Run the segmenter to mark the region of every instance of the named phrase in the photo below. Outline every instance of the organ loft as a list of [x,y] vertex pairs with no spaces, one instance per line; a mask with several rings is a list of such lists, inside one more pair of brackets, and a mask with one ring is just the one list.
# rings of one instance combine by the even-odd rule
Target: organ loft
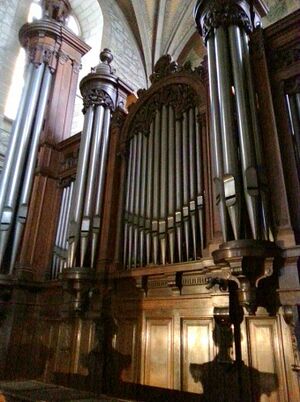
[[[190,0],[182,3],[176,0],[124,1],[30,0],[11,2],[1,23],[7,32],[13,31],[5,19],[23,12],[25,17],[19,19],[19,45],[14,31],[10,42],[22,47],[26,59],[20,101],[13,100],[15,116],[9,119],[0,112],[3,122],[0,137],[9,132],[0,181],[0,399],[4,401],[116,400],[147,401],[279,402],[300,402],[299,314],[300,294],[299,274],[300,238],[300,74],[299,41],[300,7],[295,0]],[[4,47],[0,52],[0,67],[9,63],[11,53]],[[42,13],[30,22],[25,22],[29,7]],[[3,66],[3,91],[11,80]],[[70,26],[71,17],[79,23],[77,32]]]

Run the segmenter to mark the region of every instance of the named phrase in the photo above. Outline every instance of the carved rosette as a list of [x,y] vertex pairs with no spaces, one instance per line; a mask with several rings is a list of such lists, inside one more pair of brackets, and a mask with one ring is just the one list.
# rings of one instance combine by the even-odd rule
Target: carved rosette
[[112,99],[109,95],[108,93],[101,89],[97,88],[92,88],[86,91],[83,91],[83,106],[84,104],[83,113],[85,114],[89,106],[103,106],[112,110],[114,109],[114,103]]
[[252,24],[249,9],[244,8],[247,3],[236,0],[224,0],[226,1],[217,0],[207,1],[203,0],[199,0],[196,6],[194,15],[198,29],[204,40],[206,42],[209,36],[213,31],[215,29],[221,26],[226,27],[232,25],[236,25],[244,28],[247,33],[251,32],[252,28]]

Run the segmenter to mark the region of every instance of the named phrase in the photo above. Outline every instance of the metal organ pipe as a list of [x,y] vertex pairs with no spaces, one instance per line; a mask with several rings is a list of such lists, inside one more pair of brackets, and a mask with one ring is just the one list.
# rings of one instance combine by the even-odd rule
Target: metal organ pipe
[[258,180],[259,184],[261,200],[262,229],[264,240],[274,240],[271,230],[270,215],[267,196],[266,192],[267,182],[263,160],[263,154],[259,127],[257,119],[257,112],[255,95],[250,62],[248,39],[246,32],[241,32],[242,38],[243,54],[246,78],[247,90],[248,94],[251,117],[256,159]]
[[31,137],[31,142],[27,160],[20,198],[18,201],[18,210],[12,249],[12,253],[10,265],[10,273],[12,273],[15,264],[20,243],[27,217],[29,203],[33,182],[39,143],[41,134],[42,133],[45,114],[50,91],[52,79],[52,75],[49,69],[46,66],[44,73],[38,104],[36,111],[36,119],[35,119]]
[[191,224],[192,238],[193,254],[193,258],[195,261],[197,257],[196,240],[196,202],[195,175],[199,173],[196,171],[195,152],[196,147],[195,144],[195,122],[194,109],[190,108],[188,113],[189,123],[189,171],[190,191],[190,195],[189,208]]
[[35,70],[35,66],[31,63],[27,66],[27,70],[25,76],[25,85],[23,89],[22,94],[20,101],[16,118],[13,123],[12,130],[10,135],[9,140],[5,162],[1,175],[0,198],[0,214],[2,214],[3,207],[4,205],[7,187],[9,183],[9,179],[11,174],[11,171],[15,157],[15,151],[19,152],[19,142],[21,139],[21,129],[20,131],[22,121],[27,113],[29,100],[28,97],[30,93],[31,89],[32,75]]
[[170,264],[174,263],[175,245],[175,220],[174,216],[175,212],[175,114],[173,109],[170,105],[168,109],[169,114],[168,137],[168,213],[167,222],[169,242],[169,248]]
[[72,201],[69,229],[69,238],[68,261],[68,267],[74,267],[76,263],[76,250],[79,240],[80,229],[82,212],[82,208],[84,200],[84,192],[88,167],[89,155],[92,133],[94,110],[92,104],[87,109],[84,122],[84,126],[81,137],[81,142],[78,161],[78,165]]
[[224,27],[221,26],[216,29],[215,34],[216,64],[218,84],[219,105],[220,111],[223,158],[223,165],[224,169],[223,180],[225,202],[230,219],[235,239],[238,239],[240,234],[240,227],[241,213],[240,208],[239,169],[237,155],[237,144],[235,136],[235,129],[233,121],[232,92],[230,76],[230,65],[227,33]]
[[240,152],[244,190],[244,194],[249,216],[252,233],[254,239],[258,239],[258,182],[257,178],[255,153],[251,135],[251,124],[248,106],[247,103],[247,92],[245,78],[245,73],[243,63],[243,55],[242,40],[239,26],[229,26],[229,35],[234,84],[236,96],[237,116],[240,147]]
[[133,225],[134,203],[134,199],[135,181],[136,177],[135,173],[136,167],[136,163],[137,141],[137,136],[135,135],[132,140],[133,145],[132,148],[132,162],[131,179],[130,181],[131,185],[130,189],[129,206],[128,210],[129,212],[129,227],[128,248],[128,267],[131,268],[132,259],[133,237]]
[[92,133],[92,140],[87,179],[87,183],[86,187],[83,211],[83,215],[81,224],[81,228],[80,267],[83,267],[88,247],[88,236],[91,228],[91,224],[93,204],[93,192],[97,173],[98,158],[99,158],[101,143],[102,126],[103,122],[104,108],[103,106],[96,106],[94,112],[94,117]]
[[218,86],[216,68],[216,57],[214,36],[210,36],[207,41],[208,60],[209,78],[210,111],[211,121],[211,147],[213,154],[213,165],[214,179],[216,202],[219,208],[220,219],[222,232],[224,241],[228,240],[227,239],[226,208],[223,181],[223,159],[221,127],[221,121],[219,105]]
[[[198,223],[199,227],[200,243],[201,253],[203,252],[204,244],[204,238],[203,217],[203,190],[202,179],[203,175],[202,168],[202,150],[200,132],[204,134],[207,126],[202,127],[205,122],[205,116],[204,114],[199,122],[197,118],[197,113],[198,111],[196,107],[194,111],[195,123],[195,130],[196,130],[195,134],[196,146],[195,144],[196,152],[196,188],[197,194],[196,203],[198,214]],[[199,129],[199,124],[201,124],[201,131]],[[224,202],[223,205],[224,207]]]
[[128,160],[127,184],[126,190],[125,211],[125,216],[124,237],[124,249],[123,260],[123,264],[126,268],[127,262],[127,257],[129,245],[128,242],[128,237],[129,223],[130,219],[129,212],[130,199],[131,189],[130,184],[131,186],[132,165],[133,149],[133,141],[130,141]]
[[182,156],[181,152],[182,148],[182,119],[176,119],[175,128],[175,146],[176,150],[175,153],[175,166],[176,176],[175,180],[176,184],[176,208],[175,217],[176,233],[177,245],[178,259],[180,263],[182,260],[182,209],[181,211],[182,205]]
[[140,204],[139,227],[139,246],[140,266],[143,266],[144,258],[144,250],[145,224],[146,202],[146,187],[147,173],[146,169],[147,165],[147,158],[148,142],[147,138],[144,134],[140,134],[142,138],[142,155],[141,178],[141,195]]
[[154,154],[153,181],[153,193],[152,216],[152,235],[153,257],[153,262],[156,266],[158,263],[158,234],[159,206],[159,202],[160,190],[159,192],[160,174],[161,146],[160,142],[161,120],[161,114],[160,110],[157,110],[155,118],[155,122],[154,141]]
[[189,125],[188,116],[186,111],[183,116],[182,133],[182,160],[183,182],[183,205],[182,210],[184,230],[185,250],[186,256],[186,260],[190,259],[189,258],[189,217],[190,219],[189,210],[189,174],[188,157],[189,159],[188,152],[188,132],[189,128],[188,123]]
[[[28,149],[30,145],[34,116],[35,114],[43,76],[45,64],[41,64],[32,73],[31,78],[30,87],[26,97],[26,103],[20,125],[20,130],[18,134],[18,139],[16,151],[13,156],[11,162],[11,168],[9,172],[9,179],[5,190],[3,208],[1,212],[1,225],[0,248],[0,265],[2,262],[14,220],[15,209],[17,204],[18,194],[20,190],[21,178],[24,171]],[[7,159],[11,159],[10,155]]]
[[151,254],[151,244],[152,214],[153,207],[152,206],[153,201],[152,197],[153,189],[153,163],[154,143],[154,139],[155,129],[154,122],[152,122],[150,127],[150,131],[148,139],[147,156],[147,173],[146,196],[146,220],[145,224],[146,230],[146,261],[147,265],[150,264]]
[[[162,107],[161,118],[160,146],[161,147],[160,170],[160,207],[158,229],[159,233],[160,245],[160,254],[161,258],[160,260],[162,264],[166,264],[166,229],[167,207],[167,145],[168,134],[167,129],[167,119],[168,115],[166,106],[165,105]],[[158,133],[155,134],[158,135]]]
[[106,169],[108,154],[109,140],[109,136],[111,113],[111,111],[109,107],[105,108],[103,127],[103,138],[101,147],[100,166],[99,164],[98,181],[96,191],[96,199],[94,211],[93,216],[93,230],[92,234],[91,257],[91,266],[94,267],[95,259],[96,258],[97,244],[99,237],[100,230],[101,224],[101,216],[102,212],[103,200],[104,187],[106,175]]
[[133,255],[134,267],[138,266],[137,265],[138,255],[138,247],[139,221],[140,199],[141,193],[140,195],[141,181],[141,169],[142,147],[142,134],[138,132],[137,137],[136,161],[135,178],[135,183],[134,206],[133,224],[134,230],[133,251]]

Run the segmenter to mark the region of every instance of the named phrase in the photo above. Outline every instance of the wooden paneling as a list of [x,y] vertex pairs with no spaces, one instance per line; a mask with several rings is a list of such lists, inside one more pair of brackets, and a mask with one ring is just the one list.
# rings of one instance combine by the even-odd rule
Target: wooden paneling
[[279,402],[288,400],[284,388],[285,378],[280,357],[278,330],[276,320],[271,318],[264,318],[260,319],[248,319],[248,330],[251,369],[249,370],[252,384],[253,392],[258,402]]
[[148,318],[146,324],[146,342],[144,370],[144,380],[145,384],[164,388],[173,388],[173,374],[172,328],[172,319],[152,319]]
[[124,321],[119,323],[119,328],[116,341],[116,350],[120,353],[125,357],[130,357],[130,364],[128,367],[124,368],[121,374],[121,380],[128,382],[134,382],[136,379],[136,323],[133,321]]
[[213,324],[212,319],[198,319],[200,320],[182,319],[182,340],[181,338],[182,349],[181,374],[182,378],[182,390],[190,392],[202,393],[201,385],[195,382],[190,371],[190,364],[202,364],[210,361],[214,358],[212,332]]

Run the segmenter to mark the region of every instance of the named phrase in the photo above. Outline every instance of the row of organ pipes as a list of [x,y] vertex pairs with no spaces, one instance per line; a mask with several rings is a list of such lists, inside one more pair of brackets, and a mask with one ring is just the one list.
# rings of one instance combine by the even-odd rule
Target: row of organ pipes
[[[33,182],[40,138],[42,132],[47,103],[51,87],[52,77],[52,73],[46,63],[34,64],[30,62],[25,73],[25,84],[22,94],[16,119],[14,120],[4,166],[1,176],[0,197],[0,214],[1,218],[0,237],[0,265],[5,266],[5,273],[12,274],[27,217],[29,203]],[[12,237],[12,246],[10,243]]]
[[52,265],[51,276],[52,279],[56,279],[66,266],[67,255],[68,245],[69,245],[68,238],[68,225],[70,214],[72,195],[73,197],[74,181],[71,181],[68,185],[64,186],[62,190],[61,207],[59,213],[53,253]]
[[[153,265],[195,260],[201,256],[204,238],[203,225],[203,184],[201,132],[203,128],[198,121],[198,108],[191,108],[183,113],[179,119],[171,105],[164,105],[157,109],[155,117],[151,124],[149,133],[145,134],[141,132],[132,135],[128,144],[129,148],[124,220],[124,243],[123,266],[129,268],[153,264]],[[203,124],[205,119],[201,119]]]
[[[207,41],[211,114],[211,136],[216,197],[219,208],[223,237],[225,241],[231,240],[228,233],[233,232],[233,239],[248,238],[267,240],[273,240],[268,209],[268,202],[259,129],[256,114],[256,105],[249,58],[248,38],[246,32],[237,25],[226,27],[221,26],[210,32]],[[246,233],[241,232],[247,220],[251,229]],[[236,110],[236,119],[234,110]]]
[[67,267],[94,267],[97,248],[101,224],[101,218],[103,198],[103,194],[106,172],[106,163],[108,154],[109,134],[111,109],[103,105],[92,105],[88,106],[85,114],[84,127],[82,132],[78,163],[77,172],[71,204],[71,210],[69,218],[68,252]]

